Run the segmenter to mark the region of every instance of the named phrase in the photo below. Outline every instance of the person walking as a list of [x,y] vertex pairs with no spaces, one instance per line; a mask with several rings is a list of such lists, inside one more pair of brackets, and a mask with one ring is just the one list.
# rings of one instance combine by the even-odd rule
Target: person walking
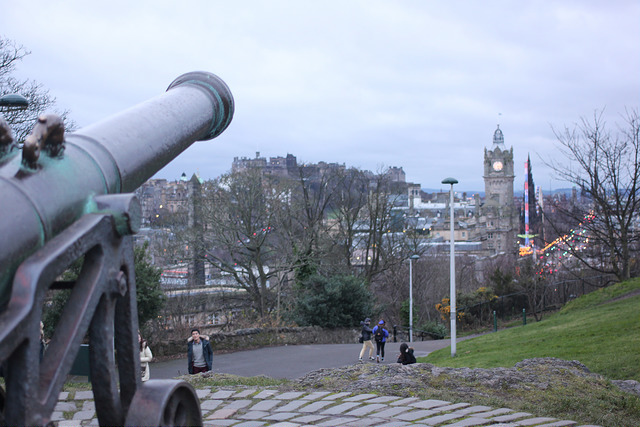
[[189,374],[195,374],[212,370],[212,360],[213,352],[209,341],[200,336],[200,330],[194,327],[191,332],[193,340],[188,343],[188,370]]
[[414,349],[409,347],[405,342],[400,345],[400,354],[396,362],[404,365],[416,363],[416,359],[414,355]]
[[40,325],[40,347],[39,360],[42,362],[45,352],[47,348],[48,344],[45,338],[44,331],[44,324],[41,320]]
[[384,361],[385,351],[385,344],[388,337],[389,333],[385,327],[385,323],[384,320],[380,320],[378,324],[372,329],[373,333],[376,344],[376,360],[378,364],[380,361]]
[[148,381],[150,377],[150,373],[149,362],[151,362],[153,358],[152,353],[147,343],[147,341],[142,338],[140,332],[138,332],[138,336],[140,349],[141,375],[142,382]]
[[361,351],[359,355],[359,361],[362,361],[367,349],[369,349],[369,359],[373,360],[374,347],[372,341],[373,331],[370,327],[370,318],[366,318],[361,324],[362,327],[360,341],[363,345]]

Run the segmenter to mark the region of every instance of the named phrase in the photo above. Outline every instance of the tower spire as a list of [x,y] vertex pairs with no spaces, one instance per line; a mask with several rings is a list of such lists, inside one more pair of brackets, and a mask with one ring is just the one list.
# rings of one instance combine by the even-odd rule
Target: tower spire
[[498,124],[493,137],[493,149],[497,148],[504,149],[504,136]]

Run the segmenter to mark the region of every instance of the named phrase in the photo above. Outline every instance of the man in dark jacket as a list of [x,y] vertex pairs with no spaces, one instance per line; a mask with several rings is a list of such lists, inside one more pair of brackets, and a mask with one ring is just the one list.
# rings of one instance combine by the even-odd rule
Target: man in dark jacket
[[211,346],[208,340],[206,340],[200,336],[200,331],[195,327],[191,332],[193,340],[188,343],[188,370],[189,374],[195,374],[212,370],[212,358],[213,354]]
[[362,328],[361,335],[362,343],[363,345],[359,356],[359,360],[362,361],[365,354],[367,347],[369,350],[369,359],[373,361],[373,357],[374,347],[372,341],[372,330],[369,325],[370,325],[370,319],[366,318],[361,324]]

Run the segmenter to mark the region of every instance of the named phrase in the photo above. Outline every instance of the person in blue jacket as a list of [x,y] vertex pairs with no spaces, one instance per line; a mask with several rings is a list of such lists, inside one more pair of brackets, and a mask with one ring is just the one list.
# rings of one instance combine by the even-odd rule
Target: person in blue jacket
[[212,360],[213,352],[209,341],[201,337],[199,329],[195,328],[191,331],[193,339],[188,342],[188,370],[189,374],[195,374],[212,370]]
[[376,343],[376,358],[377,364],[384,360],[385,351],[384,351],[386,340],[389,336],[389,333],[385,327],[385,323],[384,320],[380,320],[378,324],[373,329],[373,333],[374,339]]

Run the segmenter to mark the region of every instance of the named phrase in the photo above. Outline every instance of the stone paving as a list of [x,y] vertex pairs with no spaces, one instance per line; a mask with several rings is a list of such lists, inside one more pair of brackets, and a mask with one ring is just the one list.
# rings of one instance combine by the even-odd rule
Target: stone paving
[[[260,427],[264,426],[281,427],[323,426],[328,427],[348,426],[353,427],[394,427],[411,426],[434,427],[514,427],[518,426],[559,427],[564,426],[587,427],[600,427],[579,424],[573,421],[538,416],[505,408],[493,408],[485,406],[476,406],[466,403],[453,403],[440,400],[421,400],[417,398],[403,398],[395,396],[381,396],[373,394],[355,394],[344,392],[316,391],[310,392],[285,392],[269,389],[230,389],[214,387],[196,390],[200,400],[204,427]],[[62,392],[59,400],[51,419],[60,427],[98,426],[92,391]]]

